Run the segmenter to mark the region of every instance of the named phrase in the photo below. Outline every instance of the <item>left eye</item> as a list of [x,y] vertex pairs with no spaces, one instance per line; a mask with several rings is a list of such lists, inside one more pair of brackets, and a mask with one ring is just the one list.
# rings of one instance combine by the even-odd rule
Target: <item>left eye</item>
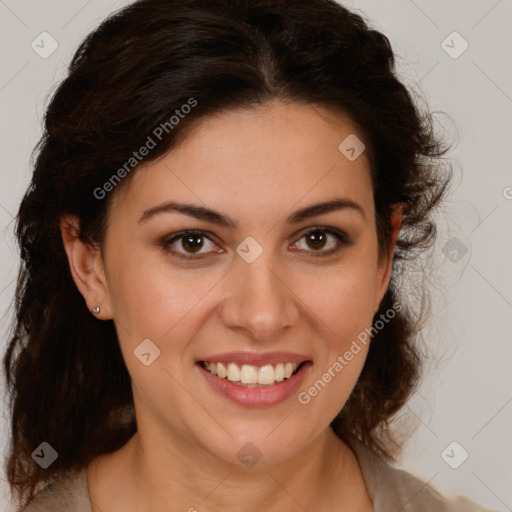
[[[220,249],[215,249],[216,246],[205,232],[199,231],[185,231],[177,234],[171,238],[162,242],[163,248],[180,258],[187,259],[198,259],[210,252],[224,252]],[[296,243],[292,246],[292,250],[306,250],[306,252],[320,253],[319,256],[327,255],[336,252],[341,249],[341,245],[347,245],[350,243],[345,233],[336,230],[324,228],[313,228],[302,235]],[[303,238],[307,245],[312,251],[297,246]],[[211,250],[200,252],[205,246],[205,240],[209,242],[212,246]],[[332,241],[329,245],[329,237]],[[182,248],[184,252],[178,250]]]
[[[314,228],[303,235],[299,240],[305,239],[307,246],[313,249],[313,252],[320,252],[321,255],[330,254],[338,251],[341,247],[341,245],[347,245],[349,242],[347,237],[343,232],[339,232],[331,229],[321,228]],[[329,238],[334,239],[333,241],[327,249]]]

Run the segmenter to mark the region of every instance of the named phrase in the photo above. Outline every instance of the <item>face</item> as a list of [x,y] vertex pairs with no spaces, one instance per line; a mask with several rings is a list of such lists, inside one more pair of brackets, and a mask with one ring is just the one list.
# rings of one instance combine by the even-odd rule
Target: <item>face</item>
[[225,112],[201,121],[177,147],[157,161],[142,165],[113,199],[102,260],[97,262],[97,283],[81,287],[93,307],[100,302],[103,316],[114,319],[122,352],[132,380],[139,436],[172,439],[191,454],[241,465],[245,454],[261,457],[260,465],[271,465],[291,459],[322,433],[342,408],[355,385],[368,352],[368,343],[355,342],[370,324],[389,282],[389,257],[379,257],[370,171],[364,152],[352,162],[337,148],[346,137],[357,132],[348,119],[314,107],[275,101],[251,110]]

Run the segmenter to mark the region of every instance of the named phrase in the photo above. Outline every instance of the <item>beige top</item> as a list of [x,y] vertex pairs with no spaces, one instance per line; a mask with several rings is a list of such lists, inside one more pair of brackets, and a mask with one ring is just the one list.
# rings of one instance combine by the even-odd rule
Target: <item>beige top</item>
[[[373,502],[375,512],[497,512],[482,507],[464,497],[458,497],[452,501],[445,498],[429,485],[406,472],[393,467],[383,460],[357,440],[350,440],[350,445],[358,459],[369,494]],[[21,509],[17,512],[92,512],[91,503],[88,492],[86,471],[84,469],[62,482],[52,484],[37,493],[36,497],[25,509]]]

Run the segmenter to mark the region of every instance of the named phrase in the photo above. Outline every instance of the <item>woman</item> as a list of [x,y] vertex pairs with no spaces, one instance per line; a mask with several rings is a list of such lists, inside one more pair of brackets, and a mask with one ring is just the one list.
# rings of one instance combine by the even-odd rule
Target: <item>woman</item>
[[82,43],[49,106],[32,181],[19,210],[17,232],[24,262],[17,289],[17,323],[3,363],[12,397],[12,447],[7,466],[8,480],[24,511],[257,510],[484,510],[464,497],[449,502],[428,485],[388,465],[398,453],[401,441],[389,424],[416,386],[421,362],[414,341],[420,319],[398,289],[408,261],[433,243],[435,231],[431,216],[446,190],[450,171],[440,160],[446,150],[434,136],[430,114],[420,112],[393,73],[393,53],[385,36],[369,28],[361,18],[332,1],[141,0],[112,15]]

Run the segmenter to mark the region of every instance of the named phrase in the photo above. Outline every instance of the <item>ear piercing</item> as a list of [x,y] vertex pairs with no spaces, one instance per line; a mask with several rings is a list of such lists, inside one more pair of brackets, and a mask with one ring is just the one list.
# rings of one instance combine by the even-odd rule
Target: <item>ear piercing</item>
[[100,308],[101,307],[97,306],[93,308],[92,311],[95,314],[99,314],[100,310]]

